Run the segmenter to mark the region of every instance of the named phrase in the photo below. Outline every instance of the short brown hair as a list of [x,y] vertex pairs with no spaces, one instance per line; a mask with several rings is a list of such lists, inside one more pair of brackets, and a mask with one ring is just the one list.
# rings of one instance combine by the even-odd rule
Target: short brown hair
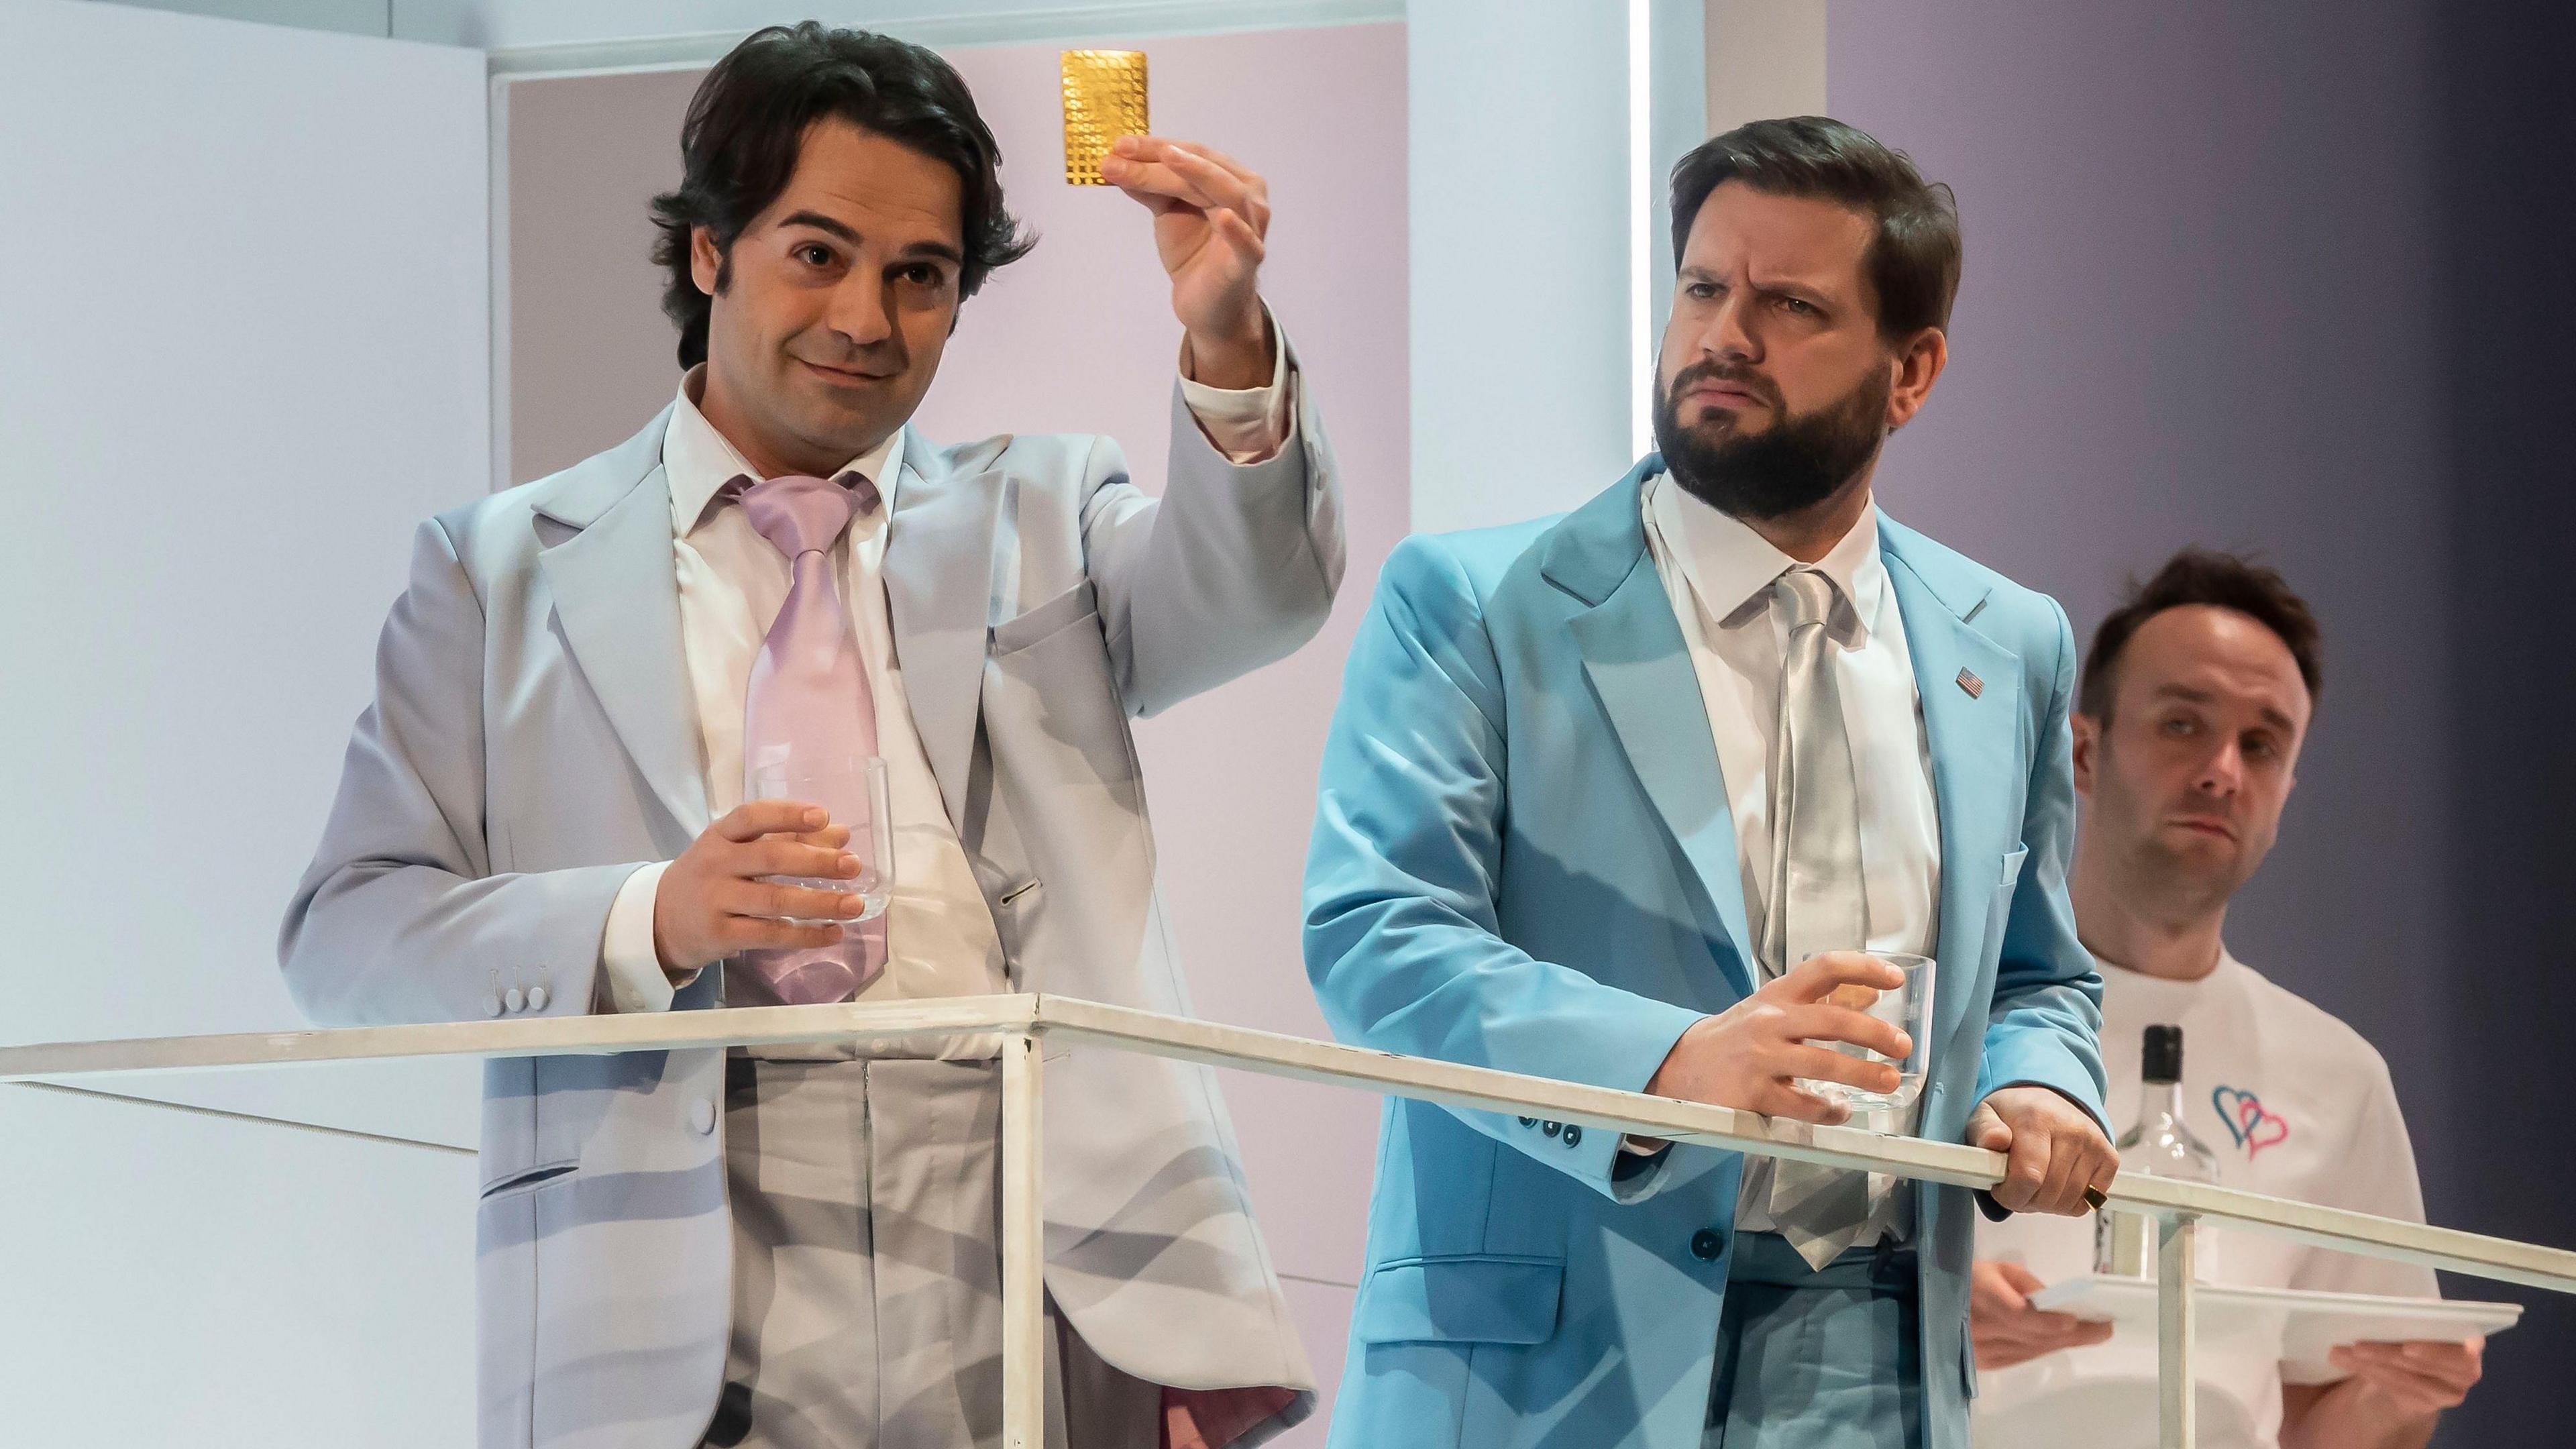
[[2226,609],[2247,616],[2273,632],[2290,651],[2312,702],[2322,695],[2322,631],[2307,603],[2289,587],[2279,571],[2235,554],[2191,546],[2175,554],[2142,586],[2132,580],[2126,601],[2099,624],[2084,662],[2077,709],[2090,718],[2108,722],[2115,693],[2117,660],[2139,627],[2154,615],[2173,608],[2196,605]]
[[1927,183],[1909,158],[1851,125],[1826,117],[1809,116],[1751,122],[1703,143],[1677,163],[1670,178],[1673,254],[1678,267],[1696,215],[1716,186],[1735,179],[1764,194],[1828,199],[1872,217],[1877,225],[1861,264],[1876,296],[1880,335],[1899,343],[1927,328],[1946,329],[1961,274],[1962,244],[1954,194],[1945,183]]

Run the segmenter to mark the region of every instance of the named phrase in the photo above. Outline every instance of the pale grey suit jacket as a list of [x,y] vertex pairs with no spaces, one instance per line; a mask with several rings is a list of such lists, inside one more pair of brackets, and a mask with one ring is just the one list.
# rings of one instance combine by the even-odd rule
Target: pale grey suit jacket
[[[589,1011],[611,899],[636,863],[676,857],[709,822],[680,630],[660,418],[611,452],[426,522],[379,646],[375,703],[358,719],[323,842],[285,920],[280,955],[293,996],[321,1024],[425,1022]],[[1170,485],[1159,502],[1131,484],[1115,443],[1090,436],[1003,437],[945,450],[908,439],[883,568],[896,647],[919,734],[1003,942],[1014,985],[1169,1012],[1190,1010],[1158,884],[1130,721],[1290,653],[1326,618],[1344,563],[1331,456],[1301,380],[1293,437],[1272,461],[1238,467],[1211,448],[1175,393]],[[730,1314],[731,1233],[723,1169],[722,1054],[705,1050],[493,1061],[486,1066],[478,1230],[480,1444],[686,1449],[703,1431],[722,1381]],[[1237,1147],[1209,1070],[1085,1047],[1047,1056],[1047,1287],[1090,1345],[1116,1367],[1179,1388],[1274,1384],[1306,1390],[1273,1429],[1310,1412],[1312,1379],[1248,1202]],[[679,1010],[718,1004],[720,970],[680,992]]]

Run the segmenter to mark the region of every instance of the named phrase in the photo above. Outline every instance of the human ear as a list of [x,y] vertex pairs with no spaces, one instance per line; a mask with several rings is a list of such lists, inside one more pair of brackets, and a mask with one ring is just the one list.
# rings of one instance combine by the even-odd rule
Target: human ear
[[690,231],[690,256],[692,280],[702,293],[711,297],[720,291],[724,257],[713,237],[710,229],[704,226],[695,226]]
[[2101,742],[2101,728],[2098,722],[2083,713],[2071,713],[2070,718],[2074,785],[2079,795],[2089,800],[2093,792],[2096,761]]
[[1887,421],[1890,431],[1901,428],[1921,409],[1938,377],[1946,367],[1947,351],[1945,334],[1939,328],[1925,328],[1914,336],[1895,356],[1892,364],[1894,376],[1889,395]]

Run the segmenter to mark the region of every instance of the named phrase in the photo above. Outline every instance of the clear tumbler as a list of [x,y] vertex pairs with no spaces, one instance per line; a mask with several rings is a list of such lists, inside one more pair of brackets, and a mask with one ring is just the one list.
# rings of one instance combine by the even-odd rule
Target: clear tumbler
[[1933,1009],[1936,963],[1932,958],[1905,953],[1869,952],[1871,956],[1897,968],[1905,977],[1902,985],[1884,990],[1855,984],[1843,984],[1825,998],[1827,1002],[1856,1009],[1905,1031],[1913,1048],[1908,1056],[1898,1060],[1849,1042],[1813,1042],[1866,1061],[1891,1063],[1899,1069],[1899,1083],[1891,1093],[1879,1093],[1815,1079],[1798,1079],[1796,1085],[1826,1099],[1843,1101],[1854,1113],[1910,1107],[1920,1093],[1926,1066]]

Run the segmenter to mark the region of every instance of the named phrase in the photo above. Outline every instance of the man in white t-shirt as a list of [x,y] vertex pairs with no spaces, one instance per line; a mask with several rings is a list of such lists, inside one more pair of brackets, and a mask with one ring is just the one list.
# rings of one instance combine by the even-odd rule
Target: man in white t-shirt
[[[2143,1028],[2165,1022],[2183,1028],[2183,1095],[2189,1128],[2216,1154],[2223,1185],[2413,1220],[2423,1208],[2410,1144],[2384,1061],[2355,1031],[2231,957],[2221,940],[2227,904],[2271,848],[2320,683],[2318,625],[2276,572],[2196,548],[2179,554],[2099,628],[2085,663],[2073,726],[2076,788],[2084,801],[2071,886],[2080,934],[2105,979],[2102,1039],[2112,1122],[2124,1128],[2138,1117]],[[2091,1449],[2155,1443],[2155,1344],[2110,1343],[2110,1326],[2031,1308],[2029,1294],[2092,1269],[2092,1222],[2020,1216],[1980,1228],[1970,1322],[1982,1383],[1976,1438],[1982,1449],[2057,1448],[2080,1421]],[[2416,1449],[2480,1376],[2480,1343],[2352,1344],[2319,1363],[2281,1362],[2275,1342],[2205,1333],[2199,1364],[2199,1443],[2245,1449]],[[2211,1230],[2215,1279],[2229,1284],[2427,1297],[2439,1293],[2430,1269],[2298,1245],[2271,1235]]]

